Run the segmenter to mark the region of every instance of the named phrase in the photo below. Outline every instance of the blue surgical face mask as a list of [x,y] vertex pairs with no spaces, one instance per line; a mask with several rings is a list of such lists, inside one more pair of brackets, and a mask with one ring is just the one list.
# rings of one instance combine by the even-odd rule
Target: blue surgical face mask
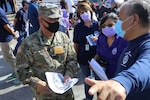
[[111,8],[111,3],[106,1],[104,4],[106,8]]
[[121,20],[117,20],[116,24],[115,25],[116,28],[115,29],[117,35],[123,38],[124,38],[124,36],[127,30],[131,29],[133,26],[134,25],[132,25],[126,29],[124,31],[122,28],[122,24],[126,21],[132,17],[131,15],[130,17],[129,17],[122,21]]
[[121,20],[117,20],[116,24],[115,25],[115,31],[117,35],[123,38],[125,34],[125,32],[126,31],[122,30],[122,21]]

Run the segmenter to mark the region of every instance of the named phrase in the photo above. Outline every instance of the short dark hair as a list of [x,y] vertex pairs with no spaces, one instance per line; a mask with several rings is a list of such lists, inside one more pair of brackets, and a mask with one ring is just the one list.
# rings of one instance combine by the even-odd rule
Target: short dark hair
[[22,3],[22,7],[26,6],[25,5],[25,3],[29,4],[30,3],[25,0],[23,0]]
[[101,25],[105,23],[107,19],[110,19],[108,18],[114,19],[115,22],[119,19],[117,15],[118,14],[111,12],[113,13],[109,13],[102,17],[101,20],[100,25]]
[[126,1],[121,7],[123,6],[124,8],[125,6],[125,10],[126,12],[125,13],[130,16],[130,15],[135,14],[137,14],[139,17],[140,18],[140,22],[141,26],[145,27],[150,26],[150,1],[146,0],[130,0]]

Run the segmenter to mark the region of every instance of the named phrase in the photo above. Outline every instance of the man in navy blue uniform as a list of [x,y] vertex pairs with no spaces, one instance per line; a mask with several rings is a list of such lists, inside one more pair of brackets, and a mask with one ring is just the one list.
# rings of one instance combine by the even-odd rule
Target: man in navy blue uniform
[[89,90],[89,94],[93,95],[94,94],[98,92],[99,92],[98,100],[146,100],[150,100],[150,71],[150,1],[146,0],[128,0],[123,5],[122,4],[120,9],[119,16],[122,28],[125,31],[119,34],[117,34],[129,41],[129,43],[124,51],[119,59],[117,72],[115,77],[107,81],[97,81],[87,78],[86,77],[85,82],[91,86],[92,86]]
[[[3,55],[4,59],[10,66],[14,68],[14,72],[15,70],[16,59],[15,56],[13,55],[13,51],[16,45],[17,41],[17,35],[10,26],[6,16],[6,14],[2,8],[0,6],[0,45]],[[11,77],[14,76],[14,73],[12,74],[13,75],[7,78],[9,79],[13,78]]]

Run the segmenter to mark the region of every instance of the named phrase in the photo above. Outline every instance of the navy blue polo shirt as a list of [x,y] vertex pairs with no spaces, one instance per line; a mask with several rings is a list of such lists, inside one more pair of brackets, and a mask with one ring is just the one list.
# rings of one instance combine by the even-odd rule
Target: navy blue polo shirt
[[126,90],[127,95],[127,99],[125,100],[150,100],[150,33],[149,33],[130,41],[129,42],[126,49],[125,50],[122,54],[119,60],[117,73],[119,73],[112,79],[115,80],[122,84]]
[[12,40],[14,38],[12,34],[7,31],[4,27],[4,25],[9,24],[8,20],[7,19],[6,15],[3,9],[0,7],[0,42],[8,42]]
[[126,47],[128,42],[122,38],[116,35],[114,36],[116,36],[114,41],[111,46],[108,46],[107,39],[107,37],[105,35],[101,34],[98,39],[97,44],[97,50],[96,54],[100,56],[101,60],[106,61],[107,63],[106,73],[109,79],[110,78],[114,77],[114,75],[116,71],[118,60],[125,47]]
[[24,8],[21,8],[16,14],[15,18],[18,19],[17,24],[16,22],[15,30],[19,31],[23,31],[21,32],[25,31],[26,27],[27,17],[27,12],[22,9]]
[[86,37],[87,35],[94,34],[94,31],[97,31],[95,30],[99,31],[99,27],[98,22],[93,20],[92,23],[93,24],[89,27],[85,26],[83,21],[82,21],[75,26],[74,31],[73,42],[78,44],[78,46],[77,59],[79,64],[88,65],[88,61],[90,61],[92,57],[93,58],[95,56],[96,52],[96,46],[91,46],[89,47],[89,51],[86,51],[85,48],[85,44],[86,44],[88,43]]

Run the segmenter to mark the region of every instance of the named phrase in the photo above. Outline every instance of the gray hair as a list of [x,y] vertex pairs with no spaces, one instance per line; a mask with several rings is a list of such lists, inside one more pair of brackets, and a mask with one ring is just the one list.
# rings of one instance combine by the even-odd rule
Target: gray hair
[[150,1],[146,0],[130,0],[126,1],[123,5],[122,3],[121,8],[124,7],[125,7],[125,13],[130,16],[130,15],[135,14],[137,14],[139,16],[140,20],[140,22],[141,26],[145,27],[149,27],[150,25]]

